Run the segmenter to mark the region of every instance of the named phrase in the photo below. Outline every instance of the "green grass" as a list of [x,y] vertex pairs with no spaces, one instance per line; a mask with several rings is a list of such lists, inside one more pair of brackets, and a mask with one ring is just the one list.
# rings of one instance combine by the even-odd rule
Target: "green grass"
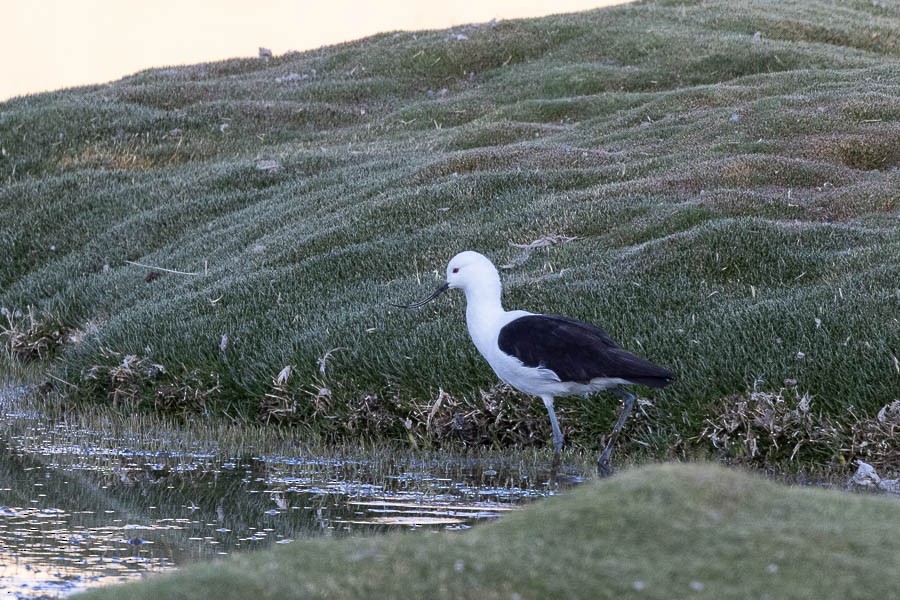
[[[15,315],[0,333],[5,375],[18,373],[40,333],[64,327],[69,334],[38,367],[66,403],[185,415],[216,415],[246,423],[275,419],[331,441],[368,438],[429,447],[459,441],[471,444],[547,444],[550,430],[541,404],[503,391],[466,337],[460,296],[412,313],[388,307],[431,291],[450,256],[474,248],[513,268],[503,270],[507,306],[572,315],[601,324],[626,347],[676,371],[679,380],[666,390],[640,392],[654,403],[627,430],[620,457],[692,456],[713,450],[703,432],[729,399],[755,389],[777,394],[788,380],[813,397],[813,411],[839,430],[828,450],[794,457],[805,468],[841,467],[869,452],[852,444],[857,428],[900,397],[900,194],[900,18],[896,2],[785,1],[781,2],[645,2],[592,12],[412,34],[400,32],[300,54],[144,71],[115,83],[14,99],[0,105],[0,255],[0,306],[44,319],[34,327]],[[614,401],[561,401],[560,416],[568,440],[577,448],[593,448],[616,417]],[[436,418],[474,415],[462,428],[428,426],[439,389],[450,395]],[[577,239],[526,255],[511,246],[555,234]],[[126,260],[197,274],[146,278],[148,271]],[[160,368],[120,370],[127,356]],[[894,452],[878,465],[900,470]],[[276,379],[287,364],[293,369],[285,382]],[[323,374],[318,361],[334,348]],[[741,461],[740,446],[725,453]]]
[[371,538],[300,541],[272,552],[239,555],[231,559],[196,565],[170,576],[153,577],[141,583],[90,592],[83,598],[375,598],[551,598],[810,598],[863,599],[892,597],[900,583],[894,564],[900,545],[893,529],[883,525],[900,519],[900,507],[895,500],[774,484],[735,470],[703,465],[667,465],[630,470],[611,480],[587,485],[533,505],[498,522],[460,534],[402,534]]

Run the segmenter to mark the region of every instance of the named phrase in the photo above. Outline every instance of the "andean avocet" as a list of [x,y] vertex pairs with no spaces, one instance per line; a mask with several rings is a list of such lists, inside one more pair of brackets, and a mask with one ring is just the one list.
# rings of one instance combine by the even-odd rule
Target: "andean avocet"
[[654,364],[623,349],[597,326],[570,318],[548,314],[536,314],[521,310],[504,311],[501,301],[502,287],[498,271],[489,259],[475,251],[464,251],[453,257],[447,267],[445,283],[423,300],[407,305],[396,305],[405,308],[419,308],[453,287],[462,289],[467,297],[466,317],[468,330],[475,345],[500,379],[518,390],[541,398],[548,412],[552,428],[555,458],[558,462],[564,439],[554,409],[555,397],[577,395],[586,396],[602,390],[609,390],[622,400],[623,407],[597,463],[600,476],[609,476],[612,472],[609,459],[618,435],[633,408],[635,396],[621,386],[637,384],[660,388],[670,384],[676,376],[668,369]]

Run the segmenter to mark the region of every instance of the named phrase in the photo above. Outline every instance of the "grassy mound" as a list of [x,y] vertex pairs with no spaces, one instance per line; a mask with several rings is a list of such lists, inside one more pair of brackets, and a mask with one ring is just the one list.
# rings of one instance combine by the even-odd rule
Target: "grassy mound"
[[900,584],[894,565],[900,544],[892,528],[883,526],[900,518],[900,507],[896,500],[782,486],[721,467],[673,465],[632,470],[600,484],[583,486],[560,497],[542,501],[499,522],[459,534],[402,534],[365,539],[299,541],[285,548],[194,566],[172,576],[159,576],[139,584],[91,592],[83,598],[386,598],[673,598],[891,598]]
[[[796,461],[840,465],[858,456],[899,469],[897,452],[855,446],[856,430],[900,397],[900,226],[900,17],[893,2],[795,1],[781,2],[647,2],[584,13],[428,32],[387,34],[306,53],[146,71],[115,83],[16,99],[0,105],[0,255],[0,301],[5,373],[18,373],[25,362],[74,403],[295,424],[328,441],[358,436],[415,443],[548,443],[549,429],[541,404],[501,389],[466,337],[460,296],[412,314],[388,308],[432,290],[449,258],[461,249],[479,249],[503,266],[507,306],[565,314],[600,323],[625,346],[677,372],[677,384],[652,394],[627,432],[631,452],[665,456],[715,447],[734,460],[756,459],[746,436],[716,430],[735,402],[760,391],[788,403],[788,413],[809,397],[811,414],[834,428],[834,438],[811,454],[802,433],[787,432]],[[561,424],[571,443],[591,448],[614,421],[614,401],[560,402]]]

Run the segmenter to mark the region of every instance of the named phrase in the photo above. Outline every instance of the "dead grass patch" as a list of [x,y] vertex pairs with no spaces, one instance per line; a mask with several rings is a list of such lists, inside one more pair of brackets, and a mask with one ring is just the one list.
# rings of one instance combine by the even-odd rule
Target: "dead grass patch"
[[833,151],[838,160],[849,167],[860,170],[888,170],[900,164],[900,129],[864,135],[846,135],[833,142]]
[[154,380],[166,373],[165,367],[152,361],[147,357],[142,357],[132,354],[124,355],[107,348],[100,348],[99,356],[107,361],[113,361],[112,364],[95,364],[82,374],[82,379],[98,382],[105,389],[107,397],[113,407],[136,408],[140,405],[145,393],[145,388],[151,385]]
[[729,462],[763,468],[773,468],[799,462],[843,469],[860,459],[881,471],[900,473],[900,399],[883,406],[874,417],[859,417],[850,409],[850,419],[841,422],[825,416],[815,408],[813,398],[807,393],[802,394],[795,389],[782,389],[777,392],[753,391],[746,395],[732,396],[723,400],[712,417],[707,418],[699,438],[712,444],[722,458]]
[[782,389],[776,392],[753,391],[746,395],[731,396],[724,399],[707,420],[698,438],[708,440],[724,459],[730,462],[764,468],[777,464],[785,465],[800,460],[821,464],[843,463],[840,452],[847,437],[843,428],[822,415],[814,406],[813,398],[808,394],[801,394],[794,389]]
[[218,376],[214,373],[207,376],[199,371],[182,368],[181,372],[173,374],[163,365],[154,361],[148,356],[121,353],[101,347],[98,354],[108,363],[93,365],[82,374],[82,380],[90,389],[82,390],[95,397],[101,393],[114,408],[132,410],[151,408],[158,412],[182,417],[205,412],[221,388]]
[[[467,445],[507,445],[532,446],[546,444],[550,437],[549,422],[543,409],[537,410],[532,398],[523,396],[506,385],[497,385],[487,390],[482,390],[478,396],[454,396],[440,389],[432,402],[416,404],[409,418],[408,429],[412,437],[427,445],[440,444],[446,442],[462,442]],[[561,426],[565,431],[564,411],[559,411]]]
[[259,401],[257,408],[260,419],[266,423],[288,424],[294,426],[302,426],[310,430],[318,419],[338,419],[330,416],[332,408],[331,401],[332,395],[331,390],[325,385],[316,386],[315,390],[311,389],[303,391],[299,396],[289,384],[296,368],[292,365],[286,365],[272,380],[270,388]]
[[183,417],[198,414],[207,414],[210,409],[210,405],[221,388],[218,375],[212,372],[207,378],[197,370],[185,372],[175,378],[172,382],[161,385],[157,388],[154,403],[154,410],[166,414],[171,414]]
[[[380,437],[404,439],[416,447],[439,447],[446,444],[462,444],[466,446],[537,446],[545,444],[550,437],[549,422],[542,407],[505,385],[497,385],[474,396],[454,396],[440,389],[434,398],[426,402],[407,399],[389,392],[364,394],[338,405],[333,402],[332,389],[318,381],[301,389],[289,385],[290,372],[287,367],[272,382],[271,389],[259,400],[258,413],[264,422],[305,428],[333,441],[343,441],[361,436],[376,438]],[[566,426],[565,408],[558,411],[564,430]]]
[[885,406],[873,417],[859,419],[851,425],[850,447],[848,451],[854,458],[868,463],[880,471],[895,473],[900,473],[900,400],[895,400]]
[[48,359],[64,342],[70,330],[63,324],[59,318],[48,313],[38,314],[34,306],[29,306],[26,312],[15,309],[11,310],[4,307],[0,312],[5,320],[5,324],[0,321],[0,337],[3,341],[7,353],[12,357],[23,362]]
[[63,155],[58,161],[59,170],[106,169],[121,171],[144,171],[186,163],[195,158],[193,151],[172,143],[170,148],[159,148],[141,140],[128,143],[111,142],[107,143],[99,143],[83,148],[76,153]]

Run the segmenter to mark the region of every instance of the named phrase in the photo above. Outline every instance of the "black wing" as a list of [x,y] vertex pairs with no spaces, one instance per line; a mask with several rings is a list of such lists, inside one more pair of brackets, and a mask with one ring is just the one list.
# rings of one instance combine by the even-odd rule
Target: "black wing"
[[529,315],[513,320],[502,328],[499,334],[498,343],[501,351],[514,356],[530,367],[542,367],[554,371],[561,381],[586,383],[595,378],[606,377],[618,378],[652,387],[662,387],[674,381],[674,374],[669,370],[654,364],[623,349],[599,327],[570,318],[553,315]]

